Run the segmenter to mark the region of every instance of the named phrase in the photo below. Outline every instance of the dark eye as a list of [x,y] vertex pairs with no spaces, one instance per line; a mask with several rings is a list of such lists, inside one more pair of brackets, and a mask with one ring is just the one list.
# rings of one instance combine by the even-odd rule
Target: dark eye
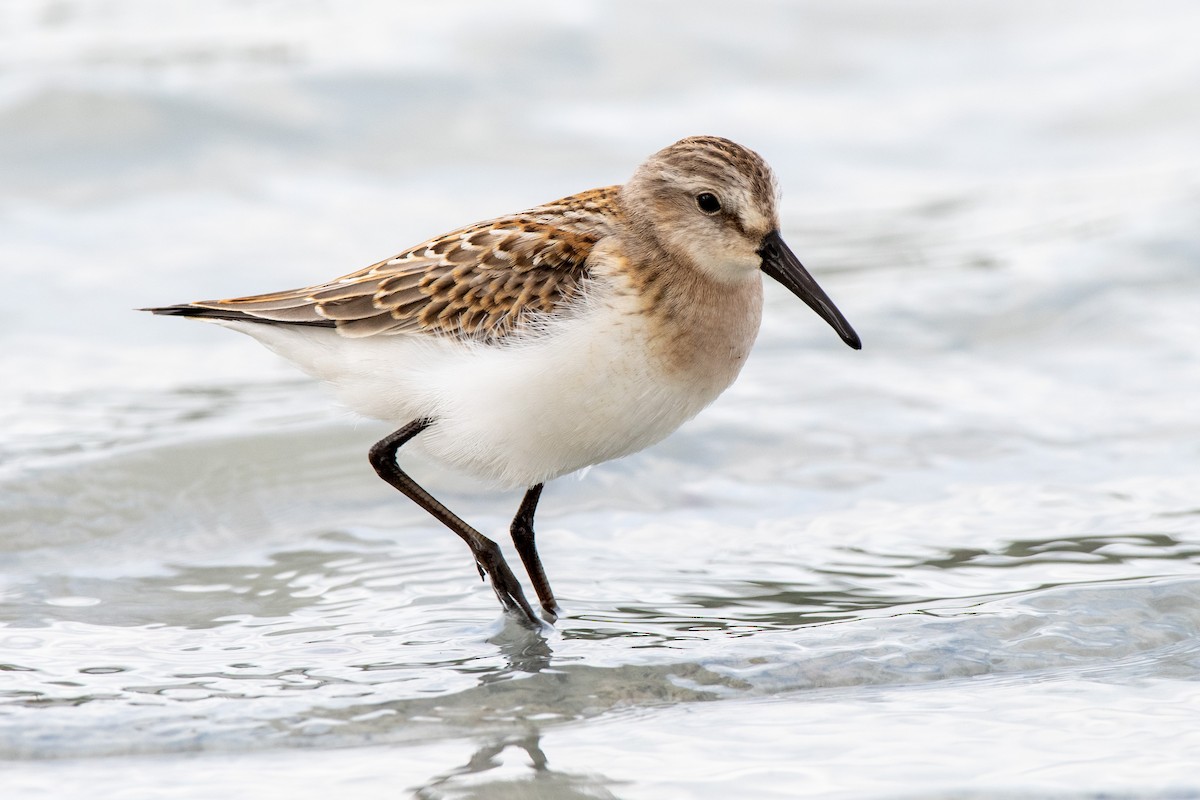
[[704,192],[697,195],[696,200],[697,206],[703,213],[711,215],[720,212],[722,207],[720,201],[713,193],[708,192]]

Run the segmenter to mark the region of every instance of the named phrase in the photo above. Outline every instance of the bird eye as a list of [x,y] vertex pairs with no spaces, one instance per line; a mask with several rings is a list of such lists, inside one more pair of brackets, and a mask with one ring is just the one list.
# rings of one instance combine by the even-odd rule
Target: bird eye
[[703,192],[696,196],[696,202],[698,207],[703,213],[711,215],[720,212],[722,207],[720,201],[713,193],[707,192]]

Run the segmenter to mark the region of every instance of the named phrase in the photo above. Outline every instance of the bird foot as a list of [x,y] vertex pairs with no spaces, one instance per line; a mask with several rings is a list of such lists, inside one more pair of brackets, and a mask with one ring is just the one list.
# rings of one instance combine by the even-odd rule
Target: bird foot
[[[478,559],[476,563],[482,578],[485,574],[490,578],[493,589],[504,609],[520,618],[523,623],[534,629],[540,629],[545,623],[534,611],[526,598],[519,582],[497,549],[494,554]],[[558,616],[551,614],[547,622],[552,623]]]

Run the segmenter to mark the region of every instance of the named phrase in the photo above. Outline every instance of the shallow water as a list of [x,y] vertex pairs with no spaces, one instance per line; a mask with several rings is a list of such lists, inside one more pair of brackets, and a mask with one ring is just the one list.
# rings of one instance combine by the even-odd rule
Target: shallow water
[[[209,3],[186,9],[140,0],[23,0],[0,8],[0,268],[8,279],[0,332],[0,783],[6,797],[837,798],[1200,796],[1200,236],[1200,53],[1192,41],[1200,16],[1191,3],[759,3],[732,20],[722,5],[591,4],[426,6]],[[655,449],[549,485],[539,515],[539,545],[566,614],[542,636],[504,620],[460,542],[374,478],[364,452],[387,429],[355,418],[251,341],[214,328],[130,312],[140,306],[285,288],[351,270],[448,227],[622,179],[641,158],[680,135],[724,133],[762,151],[781,176],[785,235],[863,336],[855,354],[783,290],[770,286],[761,340],[740,381],[711,408]],[[481,530],[501,538],[518,501],[417,463],[412,471]]]

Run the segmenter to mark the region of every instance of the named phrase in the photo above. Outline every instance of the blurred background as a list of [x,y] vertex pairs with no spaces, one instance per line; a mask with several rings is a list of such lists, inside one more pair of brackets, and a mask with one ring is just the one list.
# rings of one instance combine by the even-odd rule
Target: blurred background
[[[788,797],[1197,796],[1200,752],[1200,367],[1200,8],[1187,0],[1140,2],[937,1],[434,3],[213,0],[6,0],[0,4],[0,570],[0,749],[7,797],[327,797]],[[550,485],[539,514],[541,551],[567,614],[541,637],[505,625],[460,542],[376,480],[364,452],[386,430],[335,407],[327,393],[250,340],[217,328],[135,312],[139,307],[291,288],[349,272],[450,228],[626,178],[649,153],[694,133],[728,136],[764,154],[780,178],[784,235],[864,338],[855,354],[781,288],[770,286],[761,341],[740,382],[659,448]],[[502,538],[519,497],[486,492],[422,464],[430,486],[483,532]]]

